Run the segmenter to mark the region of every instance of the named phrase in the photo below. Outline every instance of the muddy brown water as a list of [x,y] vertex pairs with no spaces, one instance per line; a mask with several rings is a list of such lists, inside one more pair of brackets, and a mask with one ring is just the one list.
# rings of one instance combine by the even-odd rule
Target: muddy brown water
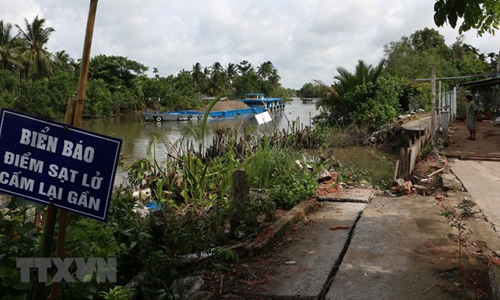
[[383,180],[386,181],[392,178],[394,167],[394,162],[397,158],[397,153],[391,151],[374,148],[358,146],[351,146],[353,147],[336,148],[320,150],[315,149],[306,151],[306,155],[314,160],[321,154],[325,155],[331,151],[333,152],[333,157],[345,166],[351,166],[362,172],[359,177],[360,180],[366,180],[378,183]]
[[[82,127],[87,130],[122,139],[122,152],[129,161],[138,158],[143,158],[147,156],[147,150],[154,135],[160,133],[168,138],[172,143],[182,139],[191,139],[195,144],[200,142],[194,138],[193,132],[199,127],[199,122],[164,122],[160,123],[150,122],[143,122],[140,115],[121,115],[112,118],[100,119],[87,119],[83,121]],[[228,128],[235,128],[243,130],[244,126],[250,126],[255,130],[266,132],[271,127],[276,126],[281,129],[287,129],[291,123],[296,121],[304,126],[312,125],[312,118],[319,113],[314,103],[303,104],[300,98],[293,98],[293,100],[286,103],[285,110],[274,114],[272,123],[259,126],[254,117],[217,121],[209,121],[206,128],[205,142],[209,144],[217,130]],[[344,164],[353,165],[359,168],[368,170],[374,174],[376,180],[391,178],[392,164],[391,158],[381,151],[364,147],[349,147],[345,148],[334,149],[335,157]],[[158,145],[156,155],[161,160],[167,155],[163,145]],[[124,183],[125,172],[119,170],[115,184]]]

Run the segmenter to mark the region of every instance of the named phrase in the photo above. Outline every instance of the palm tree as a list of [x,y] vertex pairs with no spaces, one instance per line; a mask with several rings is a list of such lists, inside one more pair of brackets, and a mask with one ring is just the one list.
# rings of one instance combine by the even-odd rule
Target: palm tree
[[341,97],[347,93],[355,88],[356,86],[365,84],[370,82],[374,83],[381,74],[384,68],[385,60],[382,59],[376,67],[374,67],[371,65],[367,65],[363,60],[359,60],[354,73],[349,72],[348,70],[342,67],[337,68],[338,75],[334,76],[337,81],[334,86],[335,89],[340,96]]
[[15,68],[22,69],[22,64],[19,60],[19,56],[16,50],[20,49],[19,48],[19,41],[16,37],[11,35],[12,25],[8,23],[6,24],[2,21],[0,21],[0,69],[8,69],[13,67]]
[[227,82],[226,82],[223,74],[221,73],[212,72],[209,77],[207,90],[210,95],[215,96],[221,94],[224,90],[226,86]]
[[238,70],[235,64],[233,63],[229,63],[225,71],[227,78],[231,81],[233,81],[238,75]]
[[274,68],[273,64],[269,61],[262,63],[261,65],[257,67],[257,74],[264,80],[266,80],[272,73]]
[[132,86],[133,95],[136,100],[137,106],[135,109],[139,109],[141,106],[142,108],[146,107],[146,105],[144,97],[144,91],[146,84],[149,79],[146,75],[140,75],[135,77],[131,80]]
[[198,61],[193,67],[192,72],[191,70],[191,75],[196,87],[200,91],[204,84],[204,82],[206,78],[206,76],[202,70],[202,67],[200,63]]
[[39,19],[37,15],[31,24],[26,18],[25,23],[26,31],[22,29],[19,25],[15,25],[18,28],[20,37],[25,40],[26,44],[25,49],[21,56],[27,66],[28,74],[32,79],[45,75],[50,76],[52,70],[52,66],[50,58],[51,54],[44,48],[49,39],[50,34],[56,30],[51,27],[44,28],[45,19]]
[[281,78],[278,73],[277,69],[273,68],[270,75],[268,77],[269,82],[274,86],[272,87],[277,87]]
[[233,63],[228,63],[228,65],[225,71],[225,75],[228,81],[228,85],[234,90],[234,83],[236,79],[238,76],[238,70],[235,64]]
[[347,115],[347,112],[351,110],[350,104],[345,100],[344,96],[351,91],[353,91],[355,87],[368,83],[375,83],[380,75],[381,75],[384,67],[385,61],[383,58],[376,67],[366,64],[363,60],[359,60],[357,65],[356,65],[354,73],[349,72],[348,70],[342,67],[337,68],[338,75],[334,76],[337,81],[331,86],[326,85],[320,81],[315,81],[318,85],[326,87],[328,93],[327,97],[321,99],[316,105],[317,107],[330,108],[331,111],[337,111],[341,115]]
[[59,69],[64,70],[72,69],[74,60],[67,54],[65,50],[61,50],[63,51],[59,51],[54,54],[54,65],[59,68]]
[[214,73],[217,74],[222,74],[224,70],[223,69],[222,65],[218,62],[216,62],[212,65],[211,69],[211,73],[214,74]]

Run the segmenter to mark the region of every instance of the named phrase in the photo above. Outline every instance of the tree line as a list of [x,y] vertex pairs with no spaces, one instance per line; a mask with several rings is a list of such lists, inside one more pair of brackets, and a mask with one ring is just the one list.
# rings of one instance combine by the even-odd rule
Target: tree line
[[[254,67],[250,62],[230,63],[225,66],[218,62],[204,67],[199,63],[194,64],[191,70],[181,70],[177,75],[160,76],[157,68],[153,68],[152,76],[148,76],[149,67],[126,57],[100,54],[93,57],[90,62],[84,117],[108,117],[122,113],[129,113],[144,109],[167,110],[194,109],[202,106],[202,95],[213,96],[225,95],[233,99],[238,99],[250,92],[262,92],[271,96],[288,96],[291,92],[282,87],[279,73],[270,60]],[[47,42],[56,29],[45,26],[45,19],[37,17],[32,21],[25,20],[24,26],[14,25],[0,20],[0,107],[10,108],[43,117],[56,118],[64,115],[68,97],[76,97],[78,77],[80,70],[80,61],[72,59],[64,50],[52,53],[47,48]]]
[[[336,68],[338,73],[334,78],[333,84],[328,85],[321,82],[305,84],[297,93],[303,95],[307,93],[308,97],[322,97],[317,105],[325,109],[317,121],[340,126],[347,126],[354,123],[360,126],[366,126],[375,129],[384,124],[388,123],[404,111],[415,111],[419,109],[430,110],[430,102],[431,86],[429,82],[417,82],[413,79],[424,78],[431,78],[430,66],[436,67],[437,77],[451,77],[475,74],[495,73],[498,59],[498,53],[482,53],[476,48],[464,42],[464,37],[460,35],[452,45],[446,45],[444,37],[436,30],[425,28],[415,32],[409,36],[403,36],[400,40],[391,42],[384,47],[385,56],[375,67],[360,59],[353,72],[341,67]],[[464,80],[444,81],[445,88],[450,88]]]

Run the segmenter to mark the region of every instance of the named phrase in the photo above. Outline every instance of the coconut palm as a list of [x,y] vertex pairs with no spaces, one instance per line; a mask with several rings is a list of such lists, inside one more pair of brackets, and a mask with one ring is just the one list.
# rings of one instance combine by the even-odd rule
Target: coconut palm
[[200,92],[201,90],[201,89],[204,85],[205,79],[206,81],[206,76],[203,71],[202,68],[201,64],[198,62],[193,66],[192,72],[191,70],[191,75],[196,87]]
[[211,73],[214,74],[221,74],[225,71],[224,70],[222,66],[219,62],[215,62],[211,67]]
[[227,84],[227,82],[223,73],[212,72],[209,77],[208,83],[207,90],[210,95],[215,96],[220,94],[224,91]]
[[269,82],[274,86],[272,87],[277,87],[281,78],[278,73],[277,69],[273,68],[269,76],[268,77]]
[[229,82],[233,82],[238,75],[238,71],[237,66],[233,63],[228,63],[228,65],[225,71],[226,75],[226,77],[231,81]]
[[22,64],[19,60],[19,56],[16,50],[18,50],[20,45],[19,41],[16,37],[11,35],[12,25],[8,23],[6,24],[2,21],[0,21],[0,69],[4,69],[15,68],[22,69]]
[[353,73],[342,67],[337,68],[338,75],[333,77],[338,81],[334,84],[334,88],[341,97],[347,93],[355,88],[356,86],[365,84],[370,82],[374,83],[381,74],[383,70],[384,66],[385,60],[381,60],[377,66],[367,65],[363,60],[359,60],[355,68],[355,72]]
[[55,31],[55,29],[51,27],[44,28],[45,19],[41,19],[36,16],[32,23],[29,23],[27,19],[25,19],[25,31],[18,25],[16,25],[19,31],[19,36],[26,41],[25,51],[20,55],[27,66],[28,75],[33,79],[45,75],[50,76],[52,69],[52,64],[50,59],[51,55],[44,47],[48,41],[51,33]]
[[227,83],[230,88],[230,89],[234,90],[234,84],[235,82],[238,77],[238,71],[237,66],[233,63],[228,63],[227,67],[225,71],[225,76],[228,82]]
[[59,51],[54,54],[54,65],[60,69],[62,70],[66,70],[73,69],[73,65],[74,61],[66,52],[65,50],[61,50],[63,51]]
[[264,80],[266,80],[272,73],[274,68],[273,64],[269,61],[262,63],[261,65],[257,67],[257,74]]

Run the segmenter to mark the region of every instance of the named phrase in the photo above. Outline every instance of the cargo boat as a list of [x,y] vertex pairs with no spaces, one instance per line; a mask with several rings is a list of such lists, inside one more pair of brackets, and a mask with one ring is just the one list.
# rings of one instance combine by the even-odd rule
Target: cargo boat
[[[228,119],[251,116],[266,111],[271,111],[271,112],[284,109],[284,102],[282,98],[266,98],[263,93],[251,93],[249,94],[245,94],[245,99],[240,99],[243,103],[247,104],[249,108],[238,109],[219,111],[213,111],[209,113],[208,118],[209,120]],[[191,110],[182,110],[178,111],[167,112],[155,111],[147,111],[142,113],[142,118],[146,121],[154,121],[158,122],[167,121],[201,121],[204,116],[204,112]]]

